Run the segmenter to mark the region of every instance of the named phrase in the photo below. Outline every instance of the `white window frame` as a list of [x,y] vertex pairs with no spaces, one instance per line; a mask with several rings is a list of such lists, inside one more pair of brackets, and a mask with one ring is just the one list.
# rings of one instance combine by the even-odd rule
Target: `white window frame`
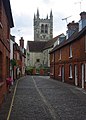
[[86,62],[85,64],[85,83],[86,81]]
[[61,60],[62,56],[61,49],[59,51],[59,60]]
[[17,53],[17,60],[21,59],[19,57],[19,53]]
[[73,78],[72,75],[72,65],[69,65],[69,78]]
[[50,61],[54,62],[54,55],[53,53],[52,60]]
[[61,76],[61,67],[59,67],[59,76]]
[[85,53],[86,51],[86,34],[85,36]]
[[72,55],[72,45],[70,45],[69,50],[69,58],[70,58],[74,57]]

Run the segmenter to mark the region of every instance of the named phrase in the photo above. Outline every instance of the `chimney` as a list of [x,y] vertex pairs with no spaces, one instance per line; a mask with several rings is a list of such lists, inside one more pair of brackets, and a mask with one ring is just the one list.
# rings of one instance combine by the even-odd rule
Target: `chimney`
[[80,15],[81,18],[79,22],[79,31],[81,31],[86,25],[86,12],[81,12]]
[[72,22],[67,25],[68,30],[67,31],[67,36],[68,38],[75,32],[79,30],[79,24],[74,22],[73,20]]
[[24,48],[24,41],[23,37],[21,37],[20,42],[20,47],[23,48]]
[[84,19],[86,19],[86,12],[82,12],[80,13],[81,19],[81,20]]

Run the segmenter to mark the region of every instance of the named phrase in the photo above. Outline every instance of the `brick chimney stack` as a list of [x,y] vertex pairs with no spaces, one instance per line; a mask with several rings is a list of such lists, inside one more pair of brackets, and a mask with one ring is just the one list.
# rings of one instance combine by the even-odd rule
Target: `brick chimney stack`
[[79,22],[79,31],[81,31],[86,25],[86,12],[81,12],[80,15],[81,18]]
[[82,12],[80,13],[81,19],[81,20],[84,19],[86,19],[86,12]]
[[79,30],[79,23],[76,23],[73,21],[67,25],[68,30],[67,31],[67,38],[68,38],[75,32]]
[[69,31],[70,30],[74,30],[72,31],[77,30],[79,29],[79,24],[74,22],[73,20],[72,22],[67,25]]
[[23,48],[24,48],[24,41],[23,37],[21,37],[20,42],[20,47]]

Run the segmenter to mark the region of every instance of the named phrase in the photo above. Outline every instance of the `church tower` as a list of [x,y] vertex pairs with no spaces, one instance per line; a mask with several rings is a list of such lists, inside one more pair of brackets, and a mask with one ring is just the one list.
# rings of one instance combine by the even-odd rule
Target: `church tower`
[[39,15],[40,17],[39,12],[39,11],[37,8],[37,14],[35,15],[34,13],[34,41],[46,41],[53,38],[53,18],[52,11],[51,9],[50,16],[48,19],[48,14],[46,18],[47,19],[40,19]]

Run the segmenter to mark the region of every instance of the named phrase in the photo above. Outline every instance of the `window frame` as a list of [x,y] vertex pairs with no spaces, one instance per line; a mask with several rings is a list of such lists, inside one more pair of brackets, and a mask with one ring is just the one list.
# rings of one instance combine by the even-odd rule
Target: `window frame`
[[72,58],[73,56],[72,49],[72,45],[70,45],[69,48],[69,58]]
[[73,79],[71,78],[73,78],[72,71],[73,73],[72,69],[72,65],[70,63],[69,68],[69,78]]

